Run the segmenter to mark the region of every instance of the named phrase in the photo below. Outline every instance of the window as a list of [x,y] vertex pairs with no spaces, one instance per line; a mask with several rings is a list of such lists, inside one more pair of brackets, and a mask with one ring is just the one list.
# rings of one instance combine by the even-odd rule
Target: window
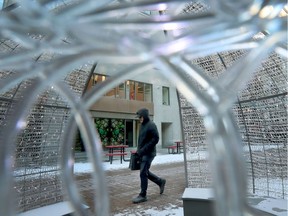
[[[129,80],[128,80],[123,83],[119,84],[119,86],[115,87],[105,94],[105,96],[113,97],[121,99],[134,100],[141,101],[152,102],[152,84],[150,84]],[[93,74],[91,78],[90,85],[94,86],[95,85],[100,83],[103,82],[109,78],[108,76],[99,74]]]
[[116,88],[116,98],[125,99],[125,87],[124,83],[122,83],[117,87]]
[[140,101],[144,101],[144,83],[138,83],[137,81],[136,86],[136,100]]
[[127,82],[126,80],[126,99],[131,100],[135,100],[135,82],[133,81],[128,80]]
[[143,83],[129,80],[127,81],[126,82],[126,99],[131,100],[144,101],[148,102],[152,102],[152,85],[150,84]]
[[96,85],[97,83],[104,82],[106,80],[107,76],[103,75],[95,74],[92,75],[93,85]]
[[144,84],[144,90],[145,94],[144,97],[144,101],[148,102],[152,102],[152,85],[150,84]]
[[[98,74],[93,74],[91,80],[92,78],[92,84],[93,86],[97,84],[105,81],[108,77],[109,76]],[[116,90],[118,89],[114,88],[112,89],[108,92],[105,95],[105,96],[114,97],[116,96]]]
[[167,87],[162,87],[162,104],[165,105],[170,105],[170,99],[169,88]]

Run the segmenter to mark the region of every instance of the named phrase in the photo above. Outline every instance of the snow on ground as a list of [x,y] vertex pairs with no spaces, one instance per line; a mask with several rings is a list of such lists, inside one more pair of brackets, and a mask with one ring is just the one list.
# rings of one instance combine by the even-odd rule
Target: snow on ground
[[[143,210],[137,215],[126,212],[119,213],[113,216],[175,216],[183,216],[183,209],[184,208],[170,205],[167,205],[164,211],[163,209],[160,210],[156,208],[147,210]],[[275,208],[275,199],[271,198],[271,199],[267,197],[260,202],[253,206],[263,210],[274,214],[278,216],[283,216],[287,215],[287,200],[283,200],[283,203],[281,203],[282,208]],[[158,154],[153,161],[152,165],[162,164],[166,164],[180,162],[184,162],[184,154]],[[129,162],[125,162],[125,161],[121,164],[119,159],[115,159],[111,165],[110,162],[103,162],[102,165],[104,170],[109,171],[109,170],[128,169],[129,167]],[[89,173],[94,171],[90,162],[78,162],[74,164],[74,173],[78,174],[85,173]],[[199,158],[204,159],[208,157],[208,152],[203,151],[199,151],[189,155],[188,160],[198,160]],[[276,183],[275,186],[276,188],[279,183],[276,179],[270,179],[269,185]],[[34,175],[31,176],[37,177],[39,175],[37,172],[38,168],[31,168],[31,172],[36,174]],[[262,183],[268,180],[265,178],[261,179]],[[257,184],[261,183],[259,178]],[[18,170],[18,172],[23,172],[23,170]],[[53,167],[48,168],[53,170]]]
[[[157,155],[154,160],[153,159],[152,165],[173,163],[178,162],[182,162],[184,161],[184,157],[183,154],[164,154],[162,155]],[[124,162],[123,161],[121,165],[120,160],[113,160],[113,162],[111,165],[110,162],[104,162],[102,163],[103,167],[103,169],[107,171],[110,170],[124,169],[129,167],[129,162]],[[90,162],[86,162],[82,163],[79,162],[74,164],[74,173],[87,173],[92,172],[92,166]]]
[[174,205],[168,204],[170,205],[166,206],[165,210],[162,209],[160,210],[156,208],[152,208],[144,211],[145,210],[141,210],[138,212],[137,213],[133,212],[133,214],[126,212],[125,211],[120,213],[114,214],[114,216],[182,216],[184,215],[182,207],[179,207]]
[[287,200],[281,199],[277,199],[269,197],[263,197],[256,195],[252,195],[252,197],[254,197],[254,200],[259,201],[255,204],[253,205],[253,198],[252,201],[252,206],[265,212],[271,213],[272,214],[276,216],[286,216],[288,215],[287,208]]
[[[131,214],[125,211],[121,213],[116,214],[113,216],[183,216],[183,209],[182,207],[174,206],[170,204],[170,205],[165,208],[165,210],[161,209],[154,208],[146,210],[140,210],[139,213],[134,214],[136,213]],[[152,163],[152,167],[153,165],[162,164],[166,164],[178,162],[183,162],[184,160],[184,155],[182,154],[160,154],[155,157],[155,158]],[[110,162],[104,162],[102,163],[104,171],[105,170],[109,170],[128,169],[129,165],[129,162],[123,162],[121,165],[120,160],[113,160],[113,162],[111,165]],[[83,163],[75,163],[74,166],[74,173],[87,173],[92,172],[92,168],[91,163],[87,162]]]
[[[128,212],[122,212],[113,216],[183,216],[183,208],[175,206],[169,205],[165,207],[165,210],[161,209],[153,208],[152,209],[139,211],[139,213],[135,213],[131,214]],[[279,216],[283,216],[287,215],[287,200],[280,200],[280,205],[279,204],[279,198],[276,202],[276,199],[266,197],[261,199],[262,201],[258,203],[253,205],[255,207],[262,210],[273,214]],[[184,154],[161,154],[156,156],[152,163],[152,165],[162,164],[166,164],[178,162],[184,162]],[[103,162],[103,170],[107,170],[128,169],[129,165],[129,162],[123,162],[121,165],[120,160],[114,160],[112,164],[109,162]],[[92,168],[91,163],[87,162],[88,163],[75,163],[74,168],[74,173],[85,173],[92,172]],[[188,160],[196,160],[200,158],[204,159],[208,157],[208,152],[200,151],[196,153],[189,156]],[[271,179],[270,185],[274,183],[274,181],[279,185],[279,182],[277,183],[277,179]],[[282,206],[280,208],[274,206]],[[267,179],[265,178],[263,181]]]

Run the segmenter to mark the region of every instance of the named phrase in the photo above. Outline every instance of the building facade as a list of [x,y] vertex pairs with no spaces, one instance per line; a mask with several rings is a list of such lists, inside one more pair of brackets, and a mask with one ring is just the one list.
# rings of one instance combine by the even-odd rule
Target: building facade
[[[150,115],[150,119],[154,121],[158,129],[160,138],[157,148],[164,148],[172,144],[177,140],[182,140],[180,122],[179,105],[176,88],[161,75],[157,69],[148,71],[138,76],[125,81],[116,86],[108,92],[98,101],[91,107],[90,111],[102,142],[103,146],[110,145],[124,144],[130,147],[137,147],[137,140],[139,128],[140,128],[139,121],[136,117],[136,112],[141,108],[148,108]],[[88,84],[86,92],[88,91],[99,83],[104,82],[112,76],[115,69],[108,68],[104,65],[98,64],[93,73]]]

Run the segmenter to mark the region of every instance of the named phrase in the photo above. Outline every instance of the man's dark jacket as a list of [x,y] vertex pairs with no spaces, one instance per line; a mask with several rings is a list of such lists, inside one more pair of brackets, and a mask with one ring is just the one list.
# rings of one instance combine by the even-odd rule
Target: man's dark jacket
[[141,126],[139,134],[138,141],[137,153],[141,156],[147,155],[150,156],[156,156],[156,144],[158,143],[159,139],[159,134],[156,126],[155,123],[150,120],[149,116],[149,112],[148,110],[144,108],[145,109],[140,109],[137,113],[138,117],[142,116],[144,120]]

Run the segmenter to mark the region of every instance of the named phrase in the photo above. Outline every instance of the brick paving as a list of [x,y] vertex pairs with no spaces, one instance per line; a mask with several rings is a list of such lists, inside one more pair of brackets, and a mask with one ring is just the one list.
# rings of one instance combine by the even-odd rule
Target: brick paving
[[[148,202],[137,204],[132,204],[132,198],[138,195],[140,191],[140,186],[139,171],[131,171],[128,167],[129,163],[127,162],[127,169],[122,169],[110,171],[106,171],[106,176],[110,197],[110,208],[111,216],[118,214],[125,215],[144,215],[144,211],[150,209],[156,209],[159,211],[164,210],[167,208],[174,208],[183,207],[182,196],[185,189],[185,180],[184,163],[180,162],[169,164],[152,165],[150,170],[157,175],[166,179],[166,185],[164,193],[160,196],[159,191],[159,187],[150,180],[147,193]],[[82,175],[77,174],[76,178],[82,195],[86,203],[91,209],[94,212],[93,206],[94,198],[92,187],[92,182],[90,174],[80,174]]]

